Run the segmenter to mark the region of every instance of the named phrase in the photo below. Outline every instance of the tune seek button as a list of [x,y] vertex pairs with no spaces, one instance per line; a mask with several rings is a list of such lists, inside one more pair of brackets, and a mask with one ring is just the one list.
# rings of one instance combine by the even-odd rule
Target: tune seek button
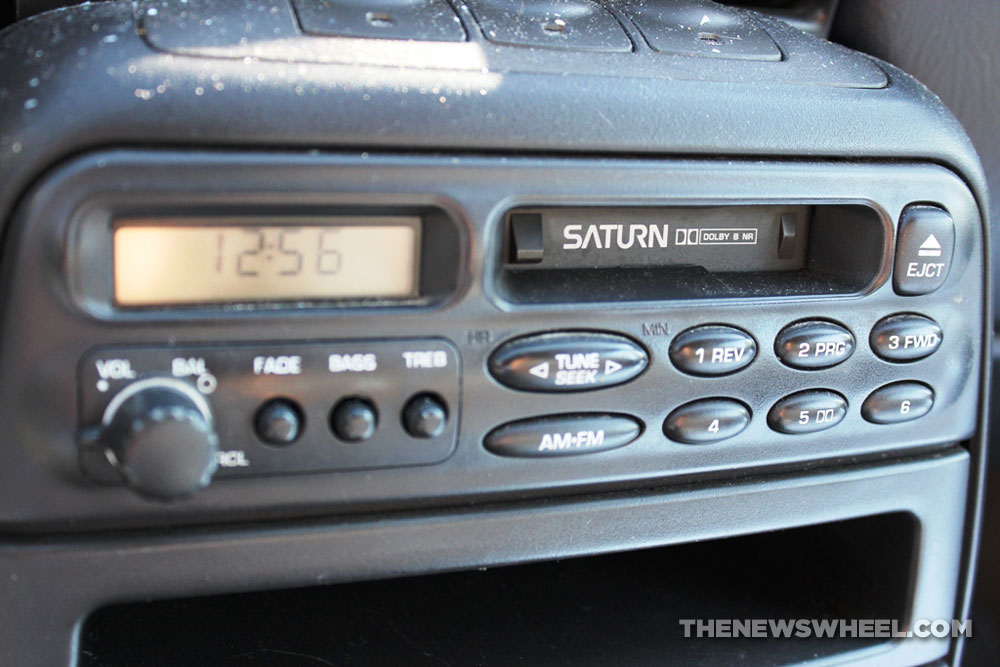
[[509,457],[528,457],[532,458],[564,456],[600,452],[624,446],[634,441],[642,433],[642,426],[636,419],[623,415],[596,413],[583,413],[543,417],[510,422],[495,429],[485,437],[484,446],[492,453]]
[[825,430],[837,425],[846,416],[848,404],[846,399],[838,393],[830,390],[818,389],[799,392],[788,396],[780,400],[773,406],[768,415],[768,423],[774,430],[789,434],[807,434]]
[[855,347],[855,339],[852,333],[844,327],[836,323],[822,320],[812,320],[796,323],[785,327],[778,335],[775,342],[775,351],[782,362],[791,367],[806,370],[828,368],[841,363],[850,357]]
[[935,321],[925,316],[914,314],[899,314],[886,317],[875,324],[871,332],[869,342],[875,354],[886,361],[897,362],[910,362],[925,358],[936,352],[942,341],[942,330]]
[[757,349],[756,341],[747,333],[734,327],[719,325],[693,327],[681,333],[672,342],[669,353],[671,360],[678,369],[685,373],[702,376],[717,376],[731,374],[748,366],[754,359]]
[[862,415],[867,421],[878,424],[896,424],[917,419],[927,414],[934,405],[934,392],[930,387],[922,383],[911,381],[903,381],[886,385],[872,392],[864,402],[861,409]]
[[626,337],[609,333],[555,332],[518,338],[502,344],[490,357],[489,368],[492,375],[502,384],[515,389],[538,392],[566,392],[598,389],[625,383],[640,374],[648,364],[648,355],[642,347]]
[[751,416],[750,410],[742,403],[736,400],[727,398],[710,398],[692,402],[675,409],[666,419],[663,428],[665,435],[672,440],[688,444],[706,444],[730,438],[742,432],[750,422]]

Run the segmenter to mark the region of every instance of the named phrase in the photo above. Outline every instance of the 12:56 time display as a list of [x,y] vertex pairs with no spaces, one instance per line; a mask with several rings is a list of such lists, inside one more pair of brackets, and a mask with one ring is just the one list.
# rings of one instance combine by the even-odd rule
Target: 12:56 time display
[[[278,276],[298,276],[303,270],[321,275],[335,275],[340,271],[343,260],[341,230],[328,228],[306,228],[257,227],[240,229],[238,234],[228,228],[217,233],[217,247],[216,272],[220,274],[232,266],[238,275],[248,277],[270,272]],[[227,254],[236,252],[233,258]]]
[[361,218],[325,218],[322,225],[311,220],[309,224],[197,224],[192,220],[131,220],[118,222],[113,239],[115,301],[121,306],[137,306],[253,302],[276,300],[401,298],[417,296],[419,256],[420,219],[415,217],[369,217]]

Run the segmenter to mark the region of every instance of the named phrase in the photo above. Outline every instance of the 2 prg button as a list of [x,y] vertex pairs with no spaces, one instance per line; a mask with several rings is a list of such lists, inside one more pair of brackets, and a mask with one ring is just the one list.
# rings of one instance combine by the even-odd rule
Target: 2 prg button
[[781,361],[791,367],[803,370],[815,370],[833,367],[847,360],[853,353],[855,346],[855,338],[849,330],[834,322],[823,320],[810,320],[796,323],[785,327],[777,336],[775,342],[775,352]]

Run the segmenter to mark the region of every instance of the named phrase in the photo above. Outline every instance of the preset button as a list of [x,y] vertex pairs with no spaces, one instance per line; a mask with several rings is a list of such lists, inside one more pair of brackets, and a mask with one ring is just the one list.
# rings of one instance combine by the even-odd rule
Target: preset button
[[709,325],[688,329],[677,336],[672,343],[670,349],[670,357],[675,366],[684,373],[703,376],[717,376],[733,373],[747,367],[754,359],[757,349],[756,341],[747,333],[734,327],[719,325]]
[[818,389],[799,392],[788,396],[778,401],[772,408],[768,415],[768,422],[772,429],[789,434],[801,434],[818,432],[835,426],[846,416],[848,404],[843,396],[831,390]]
[[811,320],[790,325],[784,328],[778,335],[775,342],[775,352],[784,363],[798,369],[811,370],[832,367],[844,361],[851,356],[855,347],[855,339],[852,333],[844,327],[836,323],[822,320]]
[[690,444],[706,444],[730,438],[742,432],[748,425],[751,417],[750,410],[742,403],[736,400],[727,398],[710,398],[692,402],[675,409],[666,419],[663,429],[666,436],[675,441]]
[[588,390],[621,384],[634,378],[644,370],[648,363],[648,355],[642,347],[624,336],[602,333],[555,332],[518,338],[502,344],[490,357],[489,368],[492,375],[502,384],[515,389],[540,392],[560,392]]
[[934,405],[934,392],[930,387],[922,383],[911,381],[904,381],[886,385],[872,392],[864,402],[861,409],[862,416],[868,421],[878,424],[896,424],[917,419],[927,414]]
[[879,321],[873,328],[870,335],[870,344],[876,355],[885,360],[895,362],[908,362],[922,359],[936,352],[942,341],[942,330],[934,320],[924,316],[913,314],[900,314],[887,317]]

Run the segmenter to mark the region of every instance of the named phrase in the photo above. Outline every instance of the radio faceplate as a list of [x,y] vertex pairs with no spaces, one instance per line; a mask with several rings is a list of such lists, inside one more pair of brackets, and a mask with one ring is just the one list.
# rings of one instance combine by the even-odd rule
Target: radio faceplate
[[[975,433],[984,335],[983,231],[975,201],[963,182],[943,167],[929,165],[569,159],[352,155],[240,156],[237,172],[223,155],[123,151],[81,158],[55,173],[30,197],[14,223],[4,262],[8,310],[0,357],[8,376],[1,406],[33,433],[0,452],[0,463],[20,484],[4,489],[3,523],[98,520],[120,524],[235,518],[251,513],[289,514],[535,495],[675,480],[707,479],[819,466],[953,444]],[[391,449],[413,455],[423,443],[404,435],[399,412],[416,392],[441,395],[457,437],[453,449],[444,436],[433,457],[396,466],[359,441],[352,466],[308,458],[341,447],[325,421],[341,398],[365,397],[364,375],[323,372],[321,399],[306,413],[307,433],[323,433],[324,446],[299,439],[286,447],[261,444],[253,430],[261,404],[287,393],[275,383],[234,411],[219,392],[207,400],[234,435],[223,451],[237,450],[240,436],[274,463],[264,476],[223,470],[217,482],[178,504],[149,503],[118,487],[95,485],[80,472],[80,431],[94,424],[101,406],[79,398],[97,382],[94,351],[157,350],[151,372],[171,374],[172,358],[209,358],[210,350],[225,349],[250,375],[255,356],[293,355],[303,345],[354,353],[371,344],[393,346],[432,339],[455,352],[447,381],[379,386],[380,425],[391,424]],[[95,308],[108,251],[89,253],[91,237],[122,212],[210,209],[247,215],[257,206],[269,213],[436,211],[453,229],[454,250],[434,261],[458,269],[450,295],[434,301],[386,307],[376,304],[140,309]],[[600,269],[621,298],[596,298],[590,282],[563,271],[546,301],[512,301],[503,287],[508,211],[557,207],[697,208],[726,205],[861,207],[870,213],[883,243],[862,248],[863,235],[833,234],[837,252],[854,250],[877,257],[875,275],[862,292],[773,295],[744,277],[743,298],[670,298],[670,286],[646,268]],[[506,342],[549,333],[601,333],[635,342],[648,361],[629,381],[590,386],[594,350],[572,350],[564,368],[579,385],[569,392],[530,391],[506,384],[490,370],[490,359]],[[954,225],[954,249],[945,281],[935,291],[914,297],[897,293],[892,282],[896,227],[904,210],[918,203],[946,211]],[[526,420],[549,425],[538,437],[561,455],[499,455],[487,447],[486,435]],[[604,448],[595,416],[621,417],[638,426],[638,436],[619,446]],[[692,342],[680,334],[707,326],[742,331],[754,346],[702,338]],[[891,424],[870,419],[873,409],[919,414],[928,399],[929,387],[931,407],[918,418]],[[808,428],[785,426],[794,396],[797,421],[807,412]],[[627,421],[616,421],[603,436],[628,437]],[[698,369],[677,361],[681,341]],[[924,336],[916,353],[906,336]],[[819,336],[803,338],[802,322]],[[896,334],[905,353],[891,346]]]

